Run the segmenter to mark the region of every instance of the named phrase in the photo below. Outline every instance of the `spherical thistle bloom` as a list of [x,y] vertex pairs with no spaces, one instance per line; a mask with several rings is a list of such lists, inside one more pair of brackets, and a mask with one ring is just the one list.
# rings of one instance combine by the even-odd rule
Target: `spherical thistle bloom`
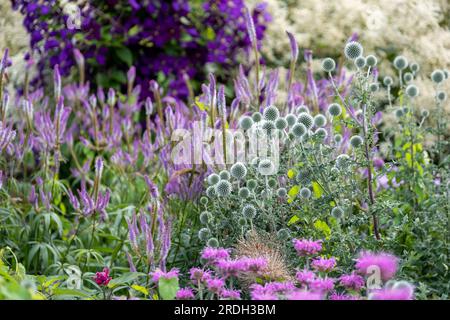
[[275,166],[273,162],[269,159],[264,159],[260,161],[258,165],[258,172],[262,175],[267,176],[265,175],[270,175],[275,173]]
[[406,72],[403,77],[403,78],[407,84],[408,83],[411,82],[414,78],[413,74],[410,72]]
[[375,55],[368,55],[366,58],[366,62],[368,66],[373,68],[374,67],[376,66],[378,61],[377,60],[377,59]]
[[310,282],[316,278],[316,274],[313,271],[305,269],[297,272],[295,277],[298,283],[302,285],[308,285]]
[[206,286],[207,288],[211,293],[218,294],[224,289],[225,284],[225,280],[220,278],[211,278],[206,280]]
[[255,122],[260,122],[262,119],[262,114],[259,112],[254,112],[252,115],[252,120]]
[[214,173],[213,173],[209,175],[207,179],[209,185],[211,186],[217,184],[220,180],[220,179],[219,175],[218,175]]
[[250,166],[256,167],[258,166],[260,159],[259,157],[256,157],[252,159],[250,163],[252,165]]
[[264,109],[263,114],[265,120],[274,122],[279,116],[279,111],[277,107],[273,106],[269,106]]
[[318,253],[322,250],[322,241],[320,240],[315,241],[311,240],[303,239],[293,239],[294,248],[299,256],[309,256],[314,255]]
[[438,93],[437,91],[436,98],[439,102],[443,102],[446,101],[447,97],[447,96],[446,92],[442,91],[439,91]]
[[308,129],[310,129],[312,127],[313,123],[313,117],[307,113],[303,112],[304,113],[300,113],[297,120],[299,124],[300,123],[302,124]]
[[274,122],[269,120],[264,120],[262,123],[261,128],[262,132],[267,135],[273,135],[271,134],[275,132],[276,127]]
[[336,259],[333,257],[329,258],[329,259],[321,257],[320,257],[313,260],[311,265],[315,270],[323,272],[329,272],[333,270],[335,268],[336,264]]
[[323,298],[324,298],[322,294],[317,292],[313,292],[302,290],[295,290],[294,292],[288,293],[286,297],[288,301],[289,300],[323,300]]
[[363,138],[358,135],[355,135],[350,138],[350,143],[353,148],[357,148],[361,146],[363,143]]
[[101,272],[96,272],[94,279],[95,282],[100,286],[107,286],[112,279],[111,275],[110,277],[110,269],[105,267]]
[[345,275],[343,275],[339,278],[340,282],[340,284],[346,288],[347,289],[354,290],[358,291],[365,286],[365,281],[363,277],[353,272],[353,273]]
[[403,56],[398,56],[394,59],[393,63],[394,67],[398,70],[403,70],[407,68],[408,67],[408,63],[407,59]]
[[239,126],[242,130],[246,130],[250,129],[253,125],[254,121],[253,120],[250,116],[242,116],[239,120]]
[[431,77],[432,81],[438,84],[444,81],[445,79],[445,75],[443,71],[438,69],[439,70],[435,70],[431,73]]
[[450,73],[449,70],[445,69],[443,69],[442,72],[444,73],[445,79],[448,79],[450,77]]
[[153,272],[150,273],[153,282],[157,283],[161,278],[169,280],[168,279],[178,278],[179,274],[179,269],[175,268],[172,268],[170,271],[166,272],[163,271],[159,269],[157,269]]
[[338,103],[333,103],[328,106],[328,110],[329,114],[333,116],[334,117],[340,116],[342,112],[342,108],[341,107]]
[[355,41],[352,41],[347,43],[344,49],[344,53],[346,57],[350,60],[354,60],[359,57],[362,56],[363,52],[363,48],[361,44]]
[[257,181],[255,179],[251,179],[247,181],[246,184],[247,188],[249,188],[251,190],[255,190],[257,186]]
[[365,67],[366,65],[366,61],[365,57],[361,56],[359,57],[357,57],[354,61],[355,66],[359,69],[361,69]]
[[414,72],[415,73],[417,73],[420,69],[420,67],[418,63],[414,62],[413,61],[410,65],[410,70]]
[[282,188],[278,188],[276,192],[278,197],[284,198],[285,196],[286,198],[287,192],[286,188],[280,187]]
[[430,114],[428,110],[426,109],[425,109],[421,111],[421,114],[423,118],[427,118],[429,115]]
[[379,89],[379,84],[377,83],[371,83],[369,86],[369,90],[373,93],[377,92]]
[[293,114],[291,113],[287,115],[286,116],[285,118],[289,126],[292,127],[297,121],[297,117]]
[[246,187],[242,187],[244,188],[240,188],[238,192],[238,196],[242,199],[247,199],[250,195],[250,190]]
[[207,211],[205,211],[200,214],[199,219],[202,224],[207,224],[211,221],[213,217],[211,213]]
[[383,84],[388,87],[392,86],[393,82],[393,81],[392,77],[389,76],[385,76],[383,80]]
[[199,201],[200,201],[200,204],[205,205],[207,205],[209,200],[208,199],[207,197],[202,196]]
[[229,172],[226,170],[222,170],[219,174],[220,179],[225,180],[230,180],[231,176]]
[[218,239],[213,237],[213,238],[208,239],[207,244],[208,247],[216,248],[219,247],[219,243]]
[[249,204],[248,204],[244,206],[242,210],[242,215],[247,218],[249,219],[253,219],[256,215],[256,209],[253,205]]
[[419,90],[417,86],[413,84],[411,84],[407,86],[405,91],[407,95],[411,98],[415,98],[416,97],[419,95]]
[[224,289],[220,291],[220,298],[226,300],[240,300],[241,298],[241,293],[239,290],[229,289]]
[[179,300],[189,300],[194,299],[194,294],[192,289],[190,288],[181,288],[177,291],[176,295],[176,299]]
[[335,134],[334,136],[334,140],[338,145],[342,140],[343,138],[341,134]]
[[327,121],[326,117],[325,116],[321,114],[317,114],[314,118],[314,125],[317,127],[322,127],[326,125]]
[[279,118],[275,121],[275,127],[280,130],[283,130],[288,127],[288,123],[286,119],[281,117]]
[[304,187],[300,190],[300,194],[302,198],[309,199],[311,196],[311,190],[308,188]]
[[326,139],[326,138],[328,134],[328,133],[325,128],[319,128],[314,132],[314,136],[315,136],[321,139],[322,140]]
[[247,169],[245,165],[241,162],[235,162],[237,163],[233,164],[230,170],[231,175],[236,179],[239,180],[243,179],[247,174]]
[[331,278],[322,278],[318,277],[314,279],[309,283],[309,287],[313,292],[317,292],[324,293],[332,291],[334,288],[334,283],[335,279]]
[[289,229],[283,228],[279,230],[278,229],[277,235],[278,239],[283,240],[287,240],[290,236],[290,231],[288,230]]
[[382,252],[380,253],[374,253],[367,251],[363,252],[362,251],[356,261],[355,267],[358,272],[364,275],[371,274],[375,268],[379,269],[382,280],[386,281],[392,278],[395,274],[397,270],[398,262],[398,258],[390,254]]
[[210,229],[208,228],[201,228],[198,233],[198,238],[202,241],[206,241],[209,237],[211,233]]
[[336,66],[336,65],[335,61],[331,58],[327,57],[322,62],[322,69],[326,72],[331,72],[335,70]]
[[291,131],[294,135],[295,137],[300,138],[307,132],[307,129],[303,123],[297,123],[292,127]]
[[339,169],[345,169],[348,165],[350,161],[350,157],[346,154],[340,154],[336,159],[336,167]]
[[247,225],[247,221],[246,218],[242,217],[241,216],[238,220],[238,225],[242,227],[245,227]]
[[295,110],[295,113],[298,115],[302,113],[306,113],[309,114],[309,110],[307,106],[305,105],[299,105],[301,106],[297,106]]
[[402,108],[398,108],[397,110],[396,108],[395,114],[397,118],[400,118],[404,115],[403,110]]
[[206,190],[206,194],[209,198],[213,198],[216,194],[215,191],[215,187],[213,186],[209,186]]
[[344,211],[341,207],[337,206],[335,207],[333,207],[331,211],[331,215],[336,219],[342,219],[344,215]]
[[272,178],[268,180],[268,186],[271,188],[276,188],[278,185],[278,181],[276,179]]
[[220,180],[215,186],[215,193],[220,197],[226,197],[231,194],[232,188],[232,184],[227,180]]

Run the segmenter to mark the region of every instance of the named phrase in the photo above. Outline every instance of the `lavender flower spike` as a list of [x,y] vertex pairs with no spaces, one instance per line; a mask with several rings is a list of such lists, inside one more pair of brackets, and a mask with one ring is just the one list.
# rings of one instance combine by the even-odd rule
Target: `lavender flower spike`
[[299,54],[298,45],[295,38],[292,33],[291,33],[287,31],[286,32],[289,38],[291,51],[291,60],[294,62],[296,62]]
[[3,74],[5,70],[8,66],[8,62],[9,50],[7,47],[4,52],[4,54],[0,62],[0,74]]
[[257,40],[254,22],[250,11],[247,7],[245,10],[245,18],[247,30],[248,35],[250,39],[252,45],[255,47],[257,46]]
[[59,101],[59,99],[61,95],[61,76],[59,71],[59,67],[57,64],[54,69],[53,75],[54,83],[54,93],[55,101]]

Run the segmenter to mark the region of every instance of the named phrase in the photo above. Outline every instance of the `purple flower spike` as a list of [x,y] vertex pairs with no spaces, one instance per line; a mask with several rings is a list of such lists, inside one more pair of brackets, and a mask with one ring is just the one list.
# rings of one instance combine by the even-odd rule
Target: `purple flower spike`
[[287,31],[286,32],[289,38],[291,51],[291,58],[293,62],[296,62],[298,58],[299,51],[298,49],[298,45],[295,38],[292,33],[291,33]]
[[257,44],[257,40],[255,27],[254,23],[253,18],[249,9],[247,8],[245,8],[245,18],[248,36],[249,36],[252,46],[256,46]]

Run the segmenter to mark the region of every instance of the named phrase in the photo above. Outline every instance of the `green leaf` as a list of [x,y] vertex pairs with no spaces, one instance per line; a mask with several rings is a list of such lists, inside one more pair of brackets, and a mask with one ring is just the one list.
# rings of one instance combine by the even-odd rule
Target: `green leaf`
[[301,219],[296,215],[295,215],[288,221],[287,225],[289,226],[295,223]]
[[131,287],[135,290],[140,292],[144,294],[146,297],[149,293],[148,291],[145,287],[137,285],[132,285]]
[[313,181],[312,183],[313,191],[315,198],[320,198],[322,195],[324,191],[322,187],[317,182]]
[[119,285],[130,282],[143,275],[143,273],[131,272],[127,272],[129,273],[125,273],[119,277],[113,279],[109,282],[108,286],[109,288],[113,288]]
[[159,280],[158,285],[158,289],[160,296],[163,300],[172,300],[174,299],[179,288],[179,284],[178,279],[177,277],[167,279],[162,277]]
[[331,234],[331,230],[327,223],[321,220],[317,220],[314,224],[314,227],[319,231],[323,232],[327,240],[329,239]]
[[117,56],[130,67],[132,65],[133,61],[133,56],[131,50],[125,47],[120,47],[122,48],[118,48],[116,51]]

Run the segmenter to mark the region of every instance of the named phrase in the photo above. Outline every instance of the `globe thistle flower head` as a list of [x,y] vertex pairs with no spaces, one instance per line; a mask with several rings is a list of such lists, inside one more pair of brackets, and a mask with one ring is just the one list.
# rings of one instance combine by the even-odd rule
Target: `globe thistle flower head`
[[337,206],[335,207],[333,207],[331,211],[331,215],[335,218],[339,220],[340,218],[341,220],[344,215],[344,211],[341,207]]
[[241,216],[238,220],[238,225],[242,227],[245,227],[247,225],[247,221],[246,218],[242,217]]
[[411,98],[415,98],[416,97],[419,95],[419,90],[417,86],[413,84],[411,84],[407,86],[405,91],[407,95]]
[[273,135],[271,134],[275,132],[276,127],[274,122],[269,120],[264,120],[261,125],[262,133],[266,134],[267,135]]
[[415,73],[417,73],[420,69],[420,67],[418,63],[414,62],[413,61],[410,65],[410,70]]
[[361,69],[365,67],[366,65],[366,59],[362,56],[358,57],[354,60],[354,62],[355,66],[359,69]]
[[297,120],[298,120],[298,123],[302,123],[307,129],[310,129],[312,127],[313,123],[313,117],[307,113],[300,113]]
[[262,116],[260,112],[254,112],[252,115],[252,120],[255,122],[260,122],[262,120]]
[[431,75],[431,78],[434,83],[438,84],[444,81],[445,79],[445,75],[443,71],[441,70],[434,70]]
[[307,130],[306,126],[302,123],[296,123],[291,129],[291,131],[294,135],[295,137],[299,138],[303,136],[306,132]]
[[231,177],[229,172],[226,170],[222,170],[219,174],[220,179],[223,180],[230,180],[230,176]]
[[379,89],[379,84],[377,83],[371,83],[369,87],[369,90],[373,93],[377,92]]
[[392,77],[388,76],[386,76],[385,78],[384,76],[383,83],[384,85],[388,87],[392,86],[393,82],[393,81]]
[[275,122],[275,127],[280,130],[285,130],[283,129],[287,128],[288,124],[287,120],[284,118],[280,118],[282,117],[278,118]]
[[311,196],[311,190],[308,188],[304,187],[300,190],[300,194],[302,198],[309,199]]
[[247,130],[251,128],[254,122],[252,118],[249,116],[242,116],[239,121],[239,127],[243,130]]
[[377,60],[376,56],[374,55],[368,55],[366,58],[366,63],[369,67],[373,67],[372,68],[376,66],[378,61]]
[[214,185],[220,181],[220,179],[219,175],[218,175],[214,173],[213,173],[209,175],[207,179],[209,185]]
[[272,178],[268,180],[268,186],[271,188],[276,188],[278,185],[278,181],[276,179]]
[[442,91],[438,91],[440,92],[437,92],[436,97],[437,100],[441,102],[442,102],[446,101],[447,97],[447,96],[446,92]]
[[210,238],[207,242],[207,246],[212,248],[216,248],[219,247],[219,242],[217,238]]
[[342,154],[338,156],[337,155],[336,162],[336,167],[339,169],[343,169],[347,167],[349,163],[350,159],[350,157],[346,154]]
[[257,167],[259,163],[260,160],[259,157],[256,157],[252,159],[250,163],[252,167]]
[[265,120],[274,122],[279,116],[279,109],[274,106],[269,106],[265,108],[263,114]]
[[338,103],[333,103],[328,106],[328,110],[329,114],[333,116],[334,117],[340,116],[342,112],[342,108],[341,107]]
[[251,190],[255,190],[257,186],[257,181],[255,179],[251,179],[247,181],[246,184],[247,188]]
[[289,230],[287,228],[284,228],[280,229],[277,233],[277,235],[278,239],[283,240],[287,240],[289,238],[290,234]]
[[414,78],[413,74],[410,72],[406,72],[403,77],[404,81],[407,83],[411,82]]
[[380,271],[380,275],[383,281],[387,281],[394,277],[397,270],[398,264],[398,258],[388,253],[380,252],[382,253],[374,253],[366,251],[367,252],[361,252],[359,256],[356,261],[355,267],[357,271],[361,274],[365,275],[369,275],[372,271],[374,266],[378,267]]
[[247,174],[247,169],[245,165],[241,162],[235,162],[237,163],[233,164],[230,170],[231,175],[236,179],[239,180],[243,179]]
[[341,134],[335,134],[334,137],[334,141],[338,144],[340,144],[342,140],[342,138],[343,138]]
[[295,111],[297,115],[301,114],[302,113],[309,113],[309,110],[307,106],[305,105],[301,105],[297,107]]
[[207,197],[202,196],[200,199],[200,204],[205,205],[207,205],[209,200],[208,199]]
[[277,196],[282,198],[286,197],[287,193],[287,192],[286,188],[280,187],[282,188],[277,189],[276,194],[277,192]]
[[361,146],[363,143],[363,141],[362,137],[358,136],[359,135],[355,135],[350,138],[350,143],[353,148],[357,148]]
[[256,209],[253,205],[249,204],[247,205],[245,205],[242,210],[242,215],[245,217],[249,219],[253,219],[256,215]]
[[322,62],[322,69],[326,72],[331,72],[335,70],[336,66],[336,65],[335,61],[331,58],[327,57]]
[[201,213],[199,217],[201,223],[204,224],[208,224],[212,219],[212,214],[210,212],[206,211],[205,211]]
[[327,121],[326,117],[325,116],[321,114],[317,114],[314,118],[314,125],[317,127],[322,127],[326,125]]
[[232,190],[232,186],[230,182],[227,180],[220,180],[215,186],[215,193],[220,197],[226,197],[230,194]]
[[422,110],[421,113],[422,117],[427,118],[429,115],[430,114],[428,110],[426,109]]
[[262,175],[271,175],[275,173],[275,166],[273,162],[269,159],[264,159],[260,161],[258,165],[258,172]]
[[216,195],[214,186],[209,186],[206,190],[206,194],[209,198],[213,198]]
[[397,56],[394,60],[393,65],[394,63],[394,67],[398,70],[403,70],[407,68],[408,67],[408,63],[407,59],[403,56]]
[[324,128],[319,128],[314,132],[314,136],[320,139],[321,140],[323,140],[327,138],[328,133],[326,129]]
[[362,56],[363,52],[363,48],[361,44],[360,43],[355,41],[352,41],[347,43],[344,49],[344,53],[348,60],[354,60],[359,57]]
[[402,108],[398,108],[397,110],[396,108],[395,114],[397,118],[400,118],[404,115],[403,110]]
[[297,117],[293,114],[291,113],[287,115],[286,116],[285,118],[289,126],[292,127],[297,121]]
[[242,199],[247,199],[250,195],[250,190],[246,187],[242,187],[244,188],[240,188],[238,192],[238,196]]
[[198,238],[202,241],[206,241],[210,235],[211,232],[210,229],[206,228],[201,228],[198,233]]

